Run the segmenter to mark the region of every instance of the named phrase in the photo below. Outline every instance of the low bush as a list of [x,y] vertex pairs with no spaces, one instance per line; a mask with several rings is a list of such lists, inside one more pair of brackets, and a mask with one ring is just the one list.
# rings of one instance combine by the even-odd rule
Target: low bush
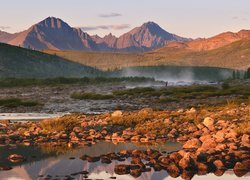
[[0,106],[9,107],[9,108],[13,108],[21,106],[29,107],[36,106],[39,104],[37,101],[24,101],[20,99],[16,98],[10,98],[6,99],[0,99]]

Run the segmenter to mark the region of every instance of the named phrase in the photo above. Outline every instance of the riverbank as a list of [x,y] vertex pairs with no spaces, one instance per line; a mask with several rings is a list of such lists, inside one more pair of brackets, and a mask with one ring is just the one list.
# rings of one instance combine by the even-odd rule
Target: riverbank
[[[175,110],[157,111],[148,108],[137,111],[116,111],[112,113],[107,113],[99,115],[91,115],[79,114],[67,115],[60,118],[44,120],[40,122],[14,123],[7,121],[1,121],[0,134],[0,145],[23,144],[27,146],[35,146],[39,145],[56,147],[63,146],[67,146],[70,148],[86,146],[90,146],[101,141],[105,141],[115,143],[123,143],[130,142],[147,144],[158,143],[164,143],[170,141],[176,141],[182,143],[183,147],[180,151],[167,154],[163,152],[153,150],[139,151],[136,149],[129,151],[121,151],[118,153],[109,153],[101,156],[95,157],[88,156],[83,154],[80,158],[89,162],[95,162],[100,160],[103,163],[109,163],[115,160],[122,159],[128,159],[130,163],[125,164],[121,163],[114,167],[116,174],[130,174],[135,177],[139,176],[144,172],[152,168],[156,171],[159,170],[166,170],[171,177],[176,177],[180,176],[185,179],[190,179],[195,174],[206,174],[212,172],[219,175],[229,169],[233,169],[237,176],[243,176],[250,170],[250,159],[249,153],[250,145],[249,141],[250,127],[250,105],[242,103],[240,104],[228,103],[227,105],[202,108],[179,109]],[[23,161],[26,157],[16,157],[17,160]],[[1,170],[9,170],[5,168],[1,167]]]

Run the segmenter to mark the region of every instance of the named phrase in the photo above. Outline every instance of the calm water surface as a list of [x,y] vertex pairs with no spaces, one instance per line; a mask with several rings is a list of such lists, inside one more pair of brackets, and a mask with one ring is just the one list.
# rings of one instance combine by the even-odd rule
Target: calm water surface
[[[130,160],[128,159],[124,162],[113,161],[111,164],[101,164],[100,162],[94,163],[89,163],[78,158],[85,154],[91,156],[97,156],[111,152],[118,152],[122,150],[137,149],[145,150],[149,147],[161,151],[172,152],[181,149],[181,145],[178,143],[171,142],[161,145],[147,146],[137,145],[130,143],[120,143],[116,145],[112,143],[101,142],[89,147],[83,147],[75,149],[69,149],[66,147],[61,147],[53,148],[44,146],[42,147],[10,146],[0,147],[0,166],[11,166],[14,168],[9,171],[0,171],[0,180],[19,180],[42,179],[37,176],[42,175],[46,176],[50,174],[54,178],[59,178],[63,179],[66,175],[83,171],[87,171],[90,173],[88,177],[92,179],[110,179],[110,177],[114,176],[118,179],[134,179],[131,175],[125,175],[119,176],[114,173],[114,166],[117,164],[129,164]],[[153,171],[144,173],[138,179],[154,180],[167,179],[173,179],[168,175],[166,171],[155,172]],[[194,176],[194,179],[222,179],[229,180],[238,179],[232,171],[227,171],[222,177],[218,177],[213,174],[209,174],[204,176]],[[14,164],[7,160],[7,156],[14,153],[23,154],[27,159],[26,163]],[[77,179],[84,179],[82,174],[74,177]],[[250,178],[249,174],[239,179],[248,179]],[[71,157],[75,157],[76,159],[70,160]]]

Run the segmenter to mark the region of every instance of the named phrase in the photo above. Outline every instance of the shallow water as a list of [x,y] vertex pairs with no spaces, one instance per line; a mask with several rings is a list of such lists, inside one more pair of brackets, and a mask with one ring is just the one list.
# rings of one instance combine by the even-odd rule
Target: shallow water
[[66,114],[64,113],[49,114],[43,113],[0,113],[0,120],[6,120],[4,119],[13,120],[37,120],[53,118],[60,117]]
[[[136,145],[132,143],[120,143],[116,145],[112,143],[101,142],[89,147],[83,147],[76,149],[59,148],[39,147],[27,147],[23,146],[5,147],[0,147],[0,166],[5,165],[11,166],[14,168],[9,171],[4,171],[0,172],[0,179],[6,180],[21,179],[25,180],[34,179],[39,179],[37,175],[44,175],[44,177],[48,175],[54,176],[52,178],[58,177],[62,179],[67,175],[83,171],[87,171],[90,173],[88,177],[92,179],[110,179],[110,177],[115,177],[118,179],[135,179],[129,175],[125,175],[119,176],[114,173],[114,166],[117,164],[126,164],[130,163],[128,159],[123,162],[114,161],[110,164],[101,164],[100,162],[94,163],[89,163],[86,161],[82,161],[79,157],[85,154],[91,156],[98,156],[102,154],[106,154],[110,152],[118,152],[125,149],[139,149],[143,150],[149,147],[161,151],[165,151],[170,152],[175,151],[181,149],[181,145],[178,143],[169,142],[163,145],[145,146],[140,145]],[[166,171],[154,172],[156,171],[151,170],[151,172],[147,172],[142,174],[143,175],[136,179],[151,180],[170,179],[175,179],[170,177]],[[224,179],[228,180],[232,179],[238,179],[232,171],[228,171],[222,177],[218,177],[213,174],[209,174],[204,176],[194,176],[194,179]],[[24,155],[27,159],[26,163],[14,164],[7,160],[8,155],[12,154],[16,153]],[[77,179],[83,179],[83,175],[79,175],[77,176],[73,176]],[[240,179],[249,179],[249,174],[247,175]],[[69,157],[75,157],[75,159],[70,160]]]

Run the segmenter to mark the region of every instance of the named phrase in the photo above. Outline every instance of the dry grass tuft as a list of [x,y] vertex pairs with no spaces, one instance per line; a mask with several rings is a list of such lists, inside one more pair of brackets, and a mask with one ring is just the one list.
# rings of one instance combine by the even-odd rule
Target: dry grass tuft
[[40,122],[41,127],[46,131],[51,132],[58,131],[56,132],[63,131],[69,132],[73,130],[73,128],[80,125],[80,119],[77,117],[71,115],[67,115],[60,118],[54,119],[52,119],[44,120]]

